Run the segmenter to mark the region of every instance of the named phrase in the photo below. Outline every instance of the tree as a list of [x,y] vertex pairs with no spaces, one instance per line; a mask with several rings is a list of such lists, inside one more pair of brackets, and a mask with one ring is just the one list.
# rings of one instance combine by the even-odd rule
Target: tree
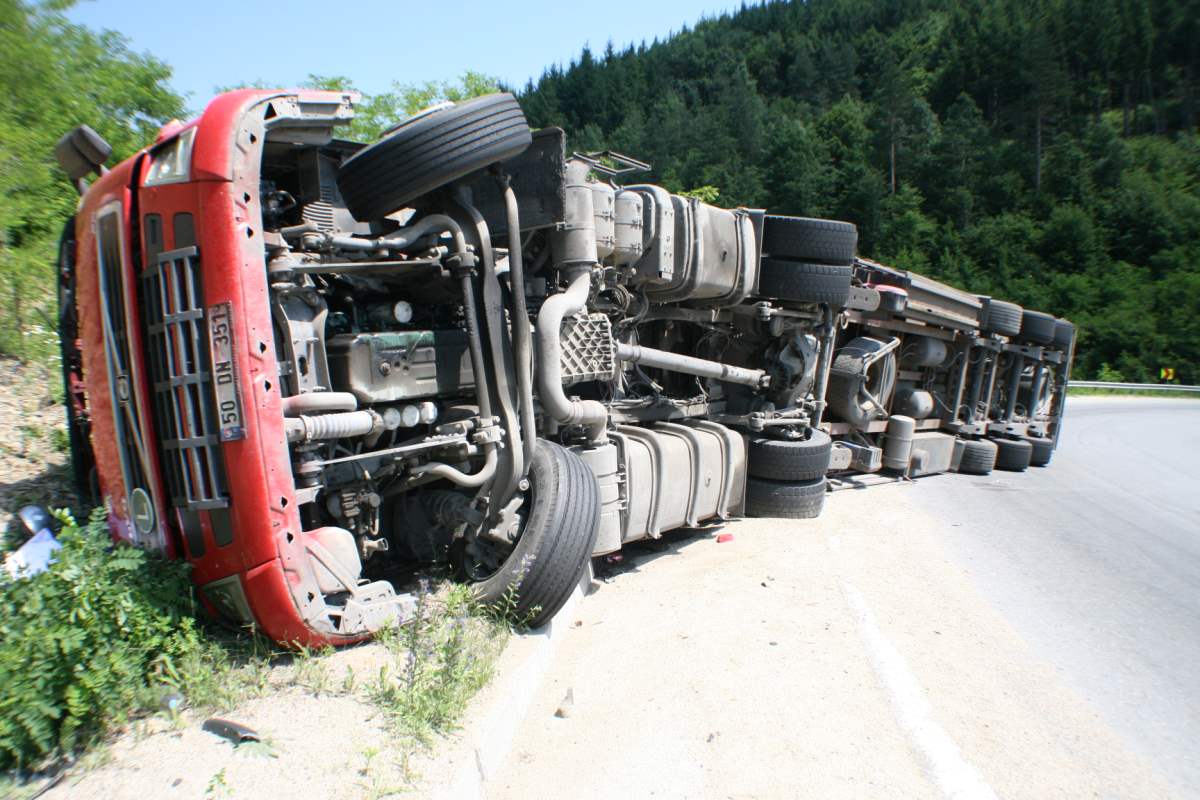
[[[468,70],[456,81],[429,81],[419,84],[408,84],[393,82],[388,90],[374,95],[364,94],[356,105],[354,118],[347,133],[351,138],[363,141],[373,141],[389,128],[406,117],[435,104],[447,101],[456,102],[497,91],[499,87],[498,80],[485,74]],[[357,91],[351,79],[345,76],[326,76],[309,74],[302,85],[309,88],[342,91]]]
[[23,358],[44,356],[56,349],[53,285],[55,241],[64,221],[72,212],[78,196],[53,159],[54,142],[71,127],[82,122],[94,127],[113,147],[113,160],[122,159],[152,139],[160,124],[184,114],[183,99],[169,88],[170,69],[155,57],[131,52],[124,37],[110,31],[96,32],[71,24],[62,13],[72,4],[63,0],[38,4],[0,0],[0,327],[0,352]]

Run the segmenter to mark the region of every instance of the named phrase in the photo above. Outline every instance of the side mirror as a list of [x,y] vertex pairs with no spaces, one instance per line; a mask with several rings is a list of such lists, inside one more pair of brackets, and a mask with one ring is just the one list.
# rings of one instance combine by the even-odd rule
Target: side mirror
[[103,138],[87,125],[81,125],[64,134],[55,145],[54,152],[56,159],[62,168],[71,179],[82,190],[80,184],[90,173],[104,174],[103,165],[111,154],[111,146]]

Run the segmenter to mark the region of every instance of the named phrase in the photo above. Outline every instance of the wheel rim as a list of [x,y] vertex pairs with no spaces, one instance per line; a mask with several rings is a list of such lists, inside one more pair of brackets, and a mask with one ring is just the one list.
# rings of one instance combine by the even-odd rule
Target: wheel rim
[[515,513],[518,533],[511,542],[507,545],[493,538],[482,535],[482,528],[476,528],[469,531],[461,541],[460,557],[462,570],[468,580],[475,582],[481,582],[487,580],[500,572],[513,554],[525,532],[528,514],[527,509],[532,507],[535,500],[536,485],[532,469],[528,477],[530,487],[524,494],[524,500]]

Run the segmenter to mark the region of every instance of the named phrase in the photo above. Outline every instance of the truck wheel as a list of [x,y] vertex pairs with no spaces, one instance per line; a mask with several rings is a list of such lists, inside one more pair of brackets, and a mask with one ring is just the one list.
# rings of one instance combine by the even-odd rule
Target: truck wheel
[[759,295],[791,302],[827,304],[836,309],[844,308],[850,292],[852,270],[851,266],[822,264],[788,260],[780,257],[763,257],[760,263],[759,282]]
[[1050,463],[1054,449],[1054,440],[1049,438],[1042,438],[1032,437],[1027,440],[1030,444],[1032,448],[1030,462],[1030,466],[1039,467],[1045,467]]
[[93,489],[95,481],[95,457],[91,446],[89,420],[80,413],[85,405],[82,390],[82,355],[76,345],[78,334],[78,321],[76,305],[75,238],[74,234],[75,218],[71,217],[65,224],[59,247],[59,274],[58,289],[60,357],[64,389],[64,404],[66,415],[72,474],[75,490],[79,498],[98,501],[99,493]]
[[1021,339],[1036,344],[1048,345],[1054,342],[1057,325],[1056,319],[1051,315],[1043,312],[1026,309],[1022,313],[1021,326]]
[[481,539],[467,545],[457,544],[453,557],[468,580],[476,581],[475,594],[485,604],[504,605],[517,622],[537,627],[549,622],[566,602],[581,578],[595,545],[601,509],[598,483],[592,471],[577,455],[556,444],[538,439],[529,472],[530,487],[519,513],[525,520],[516,543],[508,553],[491,559],[483,557],[483,548],[499,547]]
[[1058,319],[1056,322],[1053,344],[1064,351],[1070,348],[1075,336],[1075,326],[1070,321],[1063,319]]
[[987,440],[965,440],[963,444],[963,451],[958,469],[959,473],[974,475],[988,475],[996,465],[998,450],[997,446],[994,442]]
[[801,482],[783,482],[751,477],[747,480],[746,508],[748,516],[799,519],[809,519],[818,517],[822,511],[825,498],[827,483],[825,478]]
[[356,218],[363,221],[377,219],[401,208],[417,198],[477,170],[518,155],[530,145],[532,136],[525,117],[515,98],[510,93],[496,93],[440,108],[431,109],[408,118],[375,143],[362,149],[342,164],[338,171],[337,183],[348,208]]
[[980,330],[986,333],[993,333],[1005,336],[1015,336],[1021,332],[1021,325],[1023,317],[1023,309],[1019,305],[982,296],[983,307],[981,313]]
[[787,216],[768,215],[764,218],[762,251],[771,256],[849,266],[853,261],[857,242],[857,230],[853,224],[841,221]]
[[994,439],[997,448],[996,469],[1019,472],[1024,471],[1030,464],[1033,451],[1033,445],[1028,440],[1001,439]]
[[808,481],[823,478],[829,467],[832,444],[830,435],[818,429],[810,429],[808,439],[795,441],[761,437],[752,439],[749,444],[748,465],[749,473],[753,476],[781,481]]

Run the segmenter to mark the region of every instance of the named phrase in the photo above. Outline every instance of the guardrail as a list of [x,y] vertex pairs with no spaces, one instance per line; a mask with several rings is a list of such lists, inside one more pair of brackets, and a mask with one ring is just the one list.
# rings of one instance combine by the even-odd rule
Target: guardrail
[[1067,388],[1095,388],[1099,389],[1165,391],[1200,393],[1200,386],[1160,384],[1126,383],[1089,381],[1080,381],[1070,380]]

